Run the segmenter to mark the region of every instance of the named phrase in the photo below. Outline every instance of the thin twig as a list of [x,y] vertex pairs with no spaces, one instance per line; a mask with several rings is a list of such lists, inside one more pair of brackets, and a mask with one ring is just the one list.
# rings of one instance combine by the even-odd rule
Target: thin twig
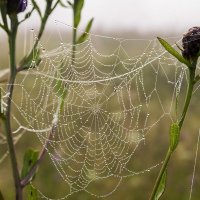
[[21,20],[18,24],[20,24],[27,20],[27,19],[31,17],[32,14],[35,9],[34,6],[30,12],[26,14],[25,18]]
[[16,15],[12,15],[14,16],[8,16],[10,17],[11,25],[11,30],[9,34],[8,35],[9,44],[10,58],[10,76],[7,91],[8,96],[7,97],[7,108],[5,114],[5,119],[3,120],[5,128],[5,131],[7,139],[8,147],[10,155],[12,168],[15,185],[16,195],[16,200],[21,200],[23,199],[22,188],[20,182],[20,178],[16,155],[12,133],[11,126],[11,111],[12,97],[14,88],[14,84],[17,72],[16,67],[16,38],[18,27],[17,22],[18,24],[18,19]]

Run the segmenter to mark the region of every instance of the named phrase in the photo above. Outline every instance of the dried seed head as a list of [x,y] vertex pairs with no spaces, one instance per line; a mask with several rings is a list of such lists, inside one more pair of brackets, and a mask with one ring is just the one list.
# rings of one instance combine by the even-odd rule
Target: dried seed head
[[182,53],[183,57],[185,57],[187,59],[192,59],[198,56],[198,54],[200,50],[200,27],[192,27],[194,28],[190,28],[187,33],[183,35],[182,43],[183,49]]
[[27,0],[7,0],[7,12],[9,15],[12,14],[17,14],[21,12],[24,12],[27,6]]

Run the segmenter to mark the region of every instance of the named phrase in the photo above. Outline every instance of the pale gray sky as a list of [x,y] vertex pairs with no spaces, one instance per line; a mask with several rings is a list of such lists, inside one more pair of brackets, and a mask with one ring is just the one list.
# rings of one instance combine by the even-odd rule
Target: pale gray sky
[[[93,29],[100,28],[107,31],[112,31],[113,28],[116,29],[134,30],[141,31],[155,31],[159,30],[164,31],[168,30],[171,31],[183,31],[187,29],[192,26],[200,25],[200,0],[85,0],[85,6],[84,8],[82,26],[84,25],[91,16],[95,18]],[[51,19],[56,19],[65,23],[71,24],[71,14],[70,10],[58,8]]]

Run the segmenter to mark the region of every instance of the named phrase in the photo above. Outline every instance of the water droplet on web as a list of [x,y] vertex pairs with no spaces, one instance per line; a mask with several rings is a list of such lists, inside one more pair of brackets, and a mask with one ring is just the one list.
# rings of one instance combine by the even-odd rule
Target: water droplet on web
[[170,84],[174,84],[174,82],[170,81],[167,82]]

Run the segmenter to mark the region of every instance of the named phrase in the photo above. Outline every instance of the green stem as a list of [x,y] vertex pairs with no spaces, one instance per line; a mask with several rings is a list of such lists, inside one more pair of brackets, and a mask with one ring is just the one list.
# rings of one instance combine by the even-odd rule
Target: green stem
[[[186,97],[182,113],[181,117],[178,124],[181,132],[181,130],[182,126],[185,119],[186,114],[188,110],[189,105],[192,97],[193,90],[195,83],[195,78],[196,62],[194,62],[193,67],[189,68],[189,82],[187,90]],[[161,180],[164,173],[167,168],[169,162],[172,154],[173,154],[174,151],[171,151],[170,146],[169,148],[164,161],[157,178],[151,195],[150,200],[154,200]]]
[[194,79],[195,81],[195,71],[196,65],[195,68],[191,68],[190,70],[189,79],[189,84],[187,90],[186,99],[184,105],[183,111],[181,117],[181,119],[179,121],[179,126],[180,130],[181,130],[186,114],[191,100],[194,86],[195,82]]
[[49,14],[46,10],[44,17],[43,16],[42,20],[39,32],[37,38],[37,39],[31,52],[32,54],[34,51],[37,47],[40,40],[42,36],[47,22],[49,15]]
[[[51,9],[52,3],[52,1],[48,2],[50,3],[47,3],[44,15],[45,16],[41,17],[41,23],[37,37],[37,38],[35,42],[32,49],[31,50],[28,56],[26,57],[30,57],[30,55],[33,55],[36,50],[38,46],[38,44],[42,36],[46,26],[48,19],[50,15],[53,11],[52,7]],[[18,69],[18,72],[22,71],[23,69],[24,71],[24,66],[20,66]]]
[[156,182],[154,186],[153,191],[151,195],[150,200],[154,200],[155,198],[155,196],[157,192],[160,182],[165,171],[169,162],[170,158],[172,154],[173,153],[169,150],[171,149],[169,148],[166,155],[165,159],[158,175],[158,176],[156,180]]
[[7,16],[7,2],[4,0],[5,1],[2,0],[0,3],[1,16],[3,21],[4,27],[3,29],[8,33],[8,29]]
[[36,49],[41,38],[43,34],[48,18],[51,12],[50,13],[51,8],[51,4],[49,8],[49,5],[47,5],[44,16],[43,16],[40,27],[37,38],[31,51],[29,55],[33,54]]
[[12,15],[14,16],[10,16],[11,24],[11,30],[8,35],[9,39],[10,61],[10,72],[11,70],[7,91],[8,96],[7,99],[7,107],[5,115],[5,120],[3,120],[7,139],[8,147],[10,155],[11,162],[13,174],[15,184],[16,196],[16,200],[21,200],[23,199],[22,188],[20,182],[20,177],[18,168],[16,155],[13,138],[12,136],[11,123],[11,115],[10,117],[11,111],[12,96],[13,94],[14,84],[16,76],[17,71],[16,70],[16,38],[18,26],[18,20],[16,15]]

